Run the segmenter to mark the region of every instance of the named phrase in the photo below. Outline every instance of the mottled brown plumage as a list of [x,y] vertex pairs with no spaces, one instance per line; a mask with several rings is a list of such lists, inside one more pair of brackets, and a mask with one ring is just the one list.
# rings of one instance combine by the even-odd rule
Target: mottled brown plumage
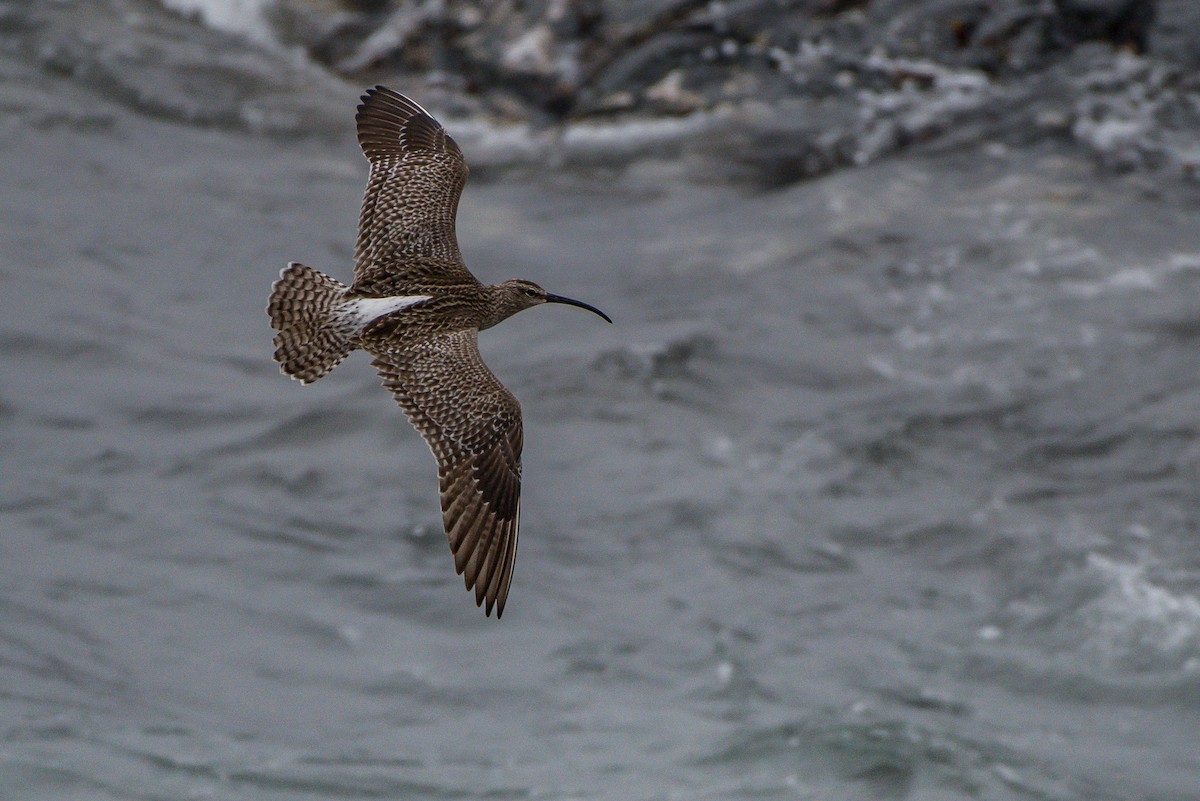
[[456,241],[456,208],[469,171],[460,149],[437,121],[414,102],[381,86],[366,92],[356,116],[359,143],[371,166],[360,216],[353,283],[349,288],[308,266],[290,263],[275,284],[267,310],[275,331],[275,357],[285,374],[307,383],[320,379],[357,347],[370,353],[383,382],[432,451],[438,463],[443,521],[457,570],[488,614],[502,614],[511,583],[518,536],[523,433],[519,402],[484,365],[478,349],[477,333],[528,307],[549,302],[581,306],[609,320],[595,307],[546,292],[533,282],[516,279],[492,286],[483,285],[467,270]]

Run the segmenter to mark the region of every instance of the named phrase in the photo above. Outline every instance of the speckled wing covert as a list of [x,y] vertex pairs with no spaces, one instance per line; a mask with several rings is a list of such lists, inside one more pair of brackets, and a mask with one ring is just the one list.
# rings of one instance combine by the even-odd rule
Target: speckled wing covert
[[495,605],[498,619],[502,614],[512,579],[518,536],[523,429],[519,402],[485,365],[478,350],[478,331],[472,329],[434,335],[417,342],[396,341],[396,349],[378,354],[374,365],[413,425],[425,439],[438,462],[443,520],[458,572],[463,575],[467,590],[474,588],[478,606],[485,602],[488,616]]
[[455,228],[457,206],[469,172],[461,150],[440,124],[417,103],[385,87],[377,86],[364,94],[356,116],[358,141],[371,166],[361,212],[355,254],[355,280],[351,290],[365,295],[382,296],[413,294],[416,289],[478,283],[465,266],[457,242]]

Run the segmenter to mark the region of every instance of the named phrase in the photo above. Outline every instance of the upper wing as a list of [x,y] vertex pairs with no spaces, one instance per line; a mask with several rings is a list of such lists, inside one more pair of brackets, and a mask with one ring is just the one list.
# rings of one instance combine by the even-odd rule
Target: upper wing
[[434,118],[413,101],[380,85],[366,92],[356,116],[359,143],[371,166],[359,222],[359,231],[355,251],[355,291],[382,296],[404,294],[415,283],[422,285],[474,281],[465,267],[455,236],[456,208],[469,171],[459,147]]
[[475,329],[434,336],[414,344],[398,344],[395,349],[372,347],[378,355],[374,364],[389,389],[428,444],[438,462],[443,520],[458,573],[463,574],[466,587],[475,589],[477,605],[485,603],[488,616],[494,604],[500,618],[511,583],[518,536],[523,430],[519,403],[481,361]]

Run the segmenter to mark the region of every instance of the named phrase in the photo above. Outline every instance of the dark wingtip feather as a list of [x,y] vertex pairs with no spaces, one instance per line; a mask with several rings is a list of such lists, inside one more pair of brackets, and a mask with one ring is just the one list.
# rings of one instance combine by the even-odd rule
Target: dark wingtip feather
[[363,94],[355,116],[360,146],[369,160],[381,156],[426,151],[441,153],[462,159],[461,150],[436,119],[416,102],[405,96],[379,85]]

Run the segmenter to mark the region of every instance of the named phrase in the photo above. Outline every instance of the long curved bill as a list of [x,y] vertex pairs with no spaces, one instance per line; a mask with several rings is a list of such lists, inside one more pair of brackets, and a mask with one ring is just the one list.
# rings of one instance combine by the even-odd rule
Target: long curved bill
[[575,306],[590,311],[599,316],[611,324],[613,322],[606,314],[595,307],[583,302],[562,296],[547,293],[545,297],[547,303],[556,303]]

